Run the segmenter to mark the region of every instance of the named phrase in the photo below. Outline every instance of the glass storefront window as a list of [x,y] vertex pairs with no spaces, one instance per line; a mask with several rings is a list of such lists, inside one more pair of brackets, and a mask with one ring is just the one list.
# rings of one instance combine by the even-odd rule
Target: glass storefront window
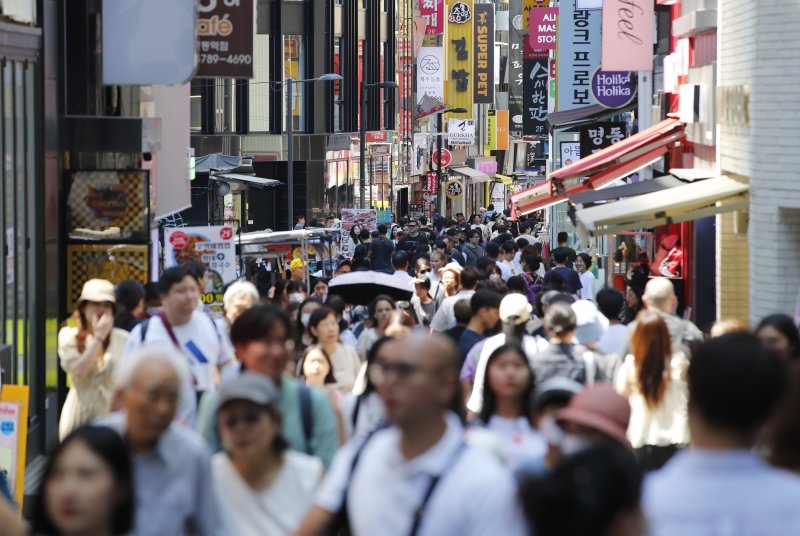
[[[285,35],[283,41],[283,46],[284,82],[289,78],[296,80],[303,80],[305,77],[305,45],[303,36],[299,35]],[[293,130],[297,131],[301,131],[305,130],[305,83],[293,83],[291,88],[292,94],[291,102],[292,104],[291,113]],[[289,90],[288,83],[284,88],[283,96],[285,100]],[[283,119],[284,129],[286,129],[285,118]]]
[[254,132],[269,132],[269,109],[272,92],[269,82],[270,56],[269,35],[257,33],[254,37],[254,77],[249,83],[249,131]]

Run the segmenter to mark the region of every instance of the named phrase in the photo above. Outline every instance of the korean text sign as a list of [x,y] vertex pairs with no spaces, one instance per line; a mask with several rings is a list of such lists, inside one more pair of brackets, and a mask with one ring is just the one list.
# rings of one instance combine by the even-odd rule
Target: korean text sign
[[425,34],[430,35],[440,35],[443,31],[444,9],[444,0],[419,0],[419,8],[421,16],[426,20],[426,25]]
[[418,57],[417,74],[417,95],[418,103],[425,95],[444,100],[444,77],[445,71],[444,56],[442,47],[421,47]]
[[254,0],[200,0],[198,8],[199,14],[197,31],[199,51],[199,59],[196,77],[220,77],[253,78],[253,56],[255,25],[255,9]]
[[626,138],[626,127],[624,123],[603,122],[581,127],[580,134],[580,157],[584,158],[600,150],[604,149],[621,141]]
[[557,65],[558,80],[557,87],[557,111],[564,111],[597,104],[591,92],[591,76],[600,65],[601,55],[601,13],[596,10],[575,10],[575,0],[563,0],[560,5],[558,22]]
[[523,134],[543,137],[547,136],[548,90],[548,72],[549,60],[546,58],[524,59],[524,89]]
[[450,114],[451,117],[471,117],[473,104],[474,70],[473,56],[475,49],[473,41],[474,33],[474,5],[473,0],[450,0],[447,5],[448,22],[447,23],[445,44],[447,48],[446,95],[445,101],[450,108],[465,108],[468,112],[464,114]]

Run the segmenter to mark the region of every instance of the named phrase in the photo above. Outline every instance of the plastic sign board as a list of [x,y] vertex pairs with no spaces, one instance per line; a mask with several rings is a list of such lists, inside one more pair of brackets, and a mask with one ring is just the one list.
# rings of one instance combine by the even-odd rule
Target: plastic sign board
[[631,103],[636,96],[638,84],[636,74],[629,71],[603,71],[598,69],[594,74],[592,80],[592,94],[601,106],[612,109],[621,108]]
[[0,471],[5,471],[10,490],[18,505],[23,505],[24,483],[26,461],[27,431],[29,404],[29,387],[16,385],[2,385],[0,400]]
[[531,49],[538,50],[552,50],[556,48],[557,23],[559,8],[545,8],[530,9],[529,40],[529,45]]
[[445,185],[445,192],[447,197],[451,199],[455,199],[463,195],[464,191],[464,187],[461,181],[457,180],[449,180]]
[[602,69],[606,71],[653,71],[654,4],[652,0],[604,0],[602,11]]
[[434,165],[437,166],[445,167],[449,166],[452,160],[452,156],[449,150],[443,148],[441,151],[441,164],[440,161],[440,152],[436,150],[433,154],[432,160]]
[[474,145],[475,141],[475,123],[474,119],[448,119],[448,141],[449,145],[464,146]]

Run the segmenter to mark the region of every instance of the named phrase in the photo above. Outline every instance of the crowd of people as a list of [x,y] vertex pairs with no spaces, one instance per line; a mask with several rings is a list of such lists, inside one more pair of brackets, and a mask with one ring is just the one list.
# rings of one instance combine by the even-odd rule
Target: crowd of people
[[302,283],[303,262],[290,265],[289,276],[264,295],[248,280],[232,283],[224,294],[224,318],[210,319],[199,300],[203,268],[187,265],[163,270],[156,290],[134,282],[87,281],[72,320],[58,335],[59,358],[72,383],[59,425],[60,444],[49,457],[29,527],[17,524],[9,502],[0,502],[0,524],[5,534],[266,535],[369,534],[599,536],[800,534],[800,336],[793,319],[783,315],[768,316],[752,331],[736,320],[720,321],[705,335],[692,322],[675,314],[678,301],[670,279],[629,274],[626,291],[602,286],[592,271],[593,256],[569,247],[569,235],[561,232],[553,248],[537,233],[537,220],[510,220],[490,209],[471,218],[403,220],[399,225],[351,235],[354,256],[337,264],[333,279],[351,271],[383,271],[410,289],[408,300],[381,294],[366,297],[367,306],[346,303],[325,278],[314,279],[311,291]]

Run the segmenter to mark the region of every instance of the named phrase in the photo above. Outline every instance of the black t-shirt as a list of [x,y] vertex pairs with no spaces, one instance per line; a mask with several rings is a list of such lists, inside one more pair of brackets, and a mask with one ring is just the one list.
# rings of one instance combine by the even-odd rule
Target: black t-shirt
[[557,267],[552,270],[560,275],[561,275],[565,282],[567,291],[575,295],[582,287],[579,274],[574,269],[563,267]]
[[574,262],[577,256],[577,252],[572,248],[564,246],[560,246],[552,250],[551,254],[550,256],[554,258],[556,252],[562,251],[562,250],[567,252],[567,257],[566,268],[574,268]]
[[395,250],[394,245],[391,241],[384,237],[380,237],[372,241],[370,248],[372,270],[390,273],[394,270],[393,269],[391,261],[392,256]]
[[398,244],[398,249],[406,252],[409,256],[410,265],[414,265],[414,264],[421,253],[424,252],[428,244],[427,240],[420,232],[415,238],[409,235],[405,236]]

